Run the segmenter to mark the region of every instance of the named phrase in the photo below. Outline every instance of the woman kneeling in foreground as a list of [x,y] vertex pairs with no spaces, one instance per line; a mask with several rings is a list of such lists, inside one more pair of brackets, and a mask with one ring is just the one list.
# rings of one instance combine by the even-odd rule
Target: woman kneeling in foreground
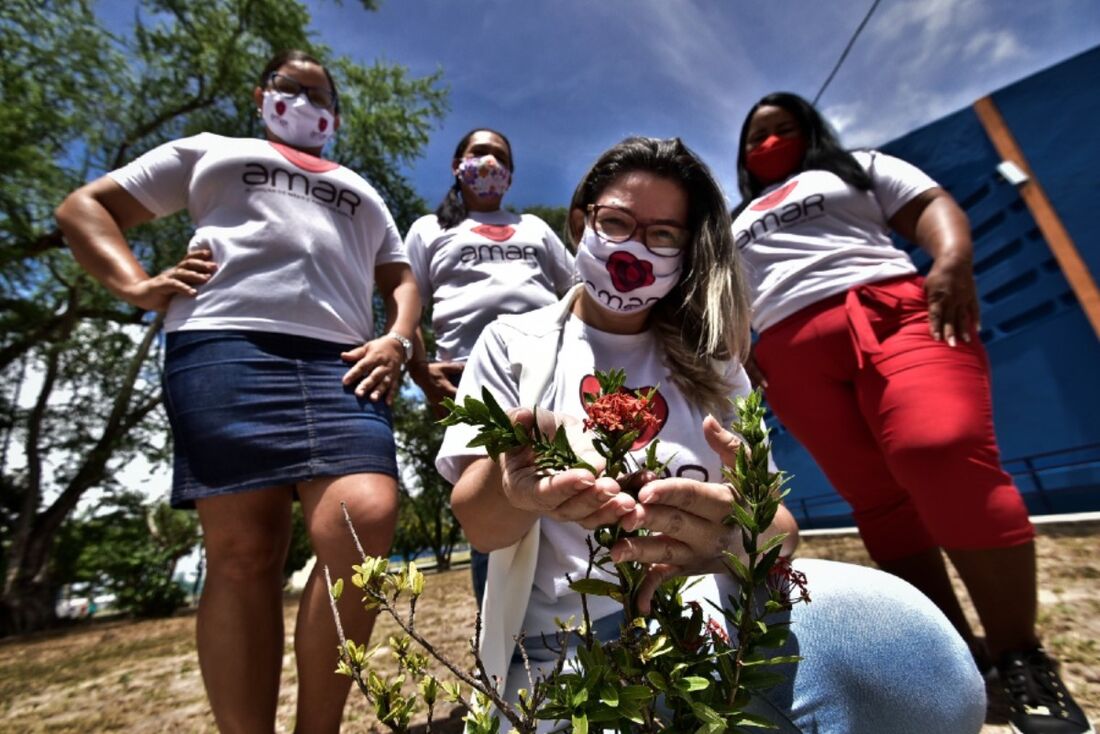
[[[648,442],[659,435],[658,458],[669,463],[667,476],[649,481],[634,499],[611,479],[578,468],[540,477],[527,450],[508,453],[499,463],[467,445],[475,429],[460,425],[448,429],[436,466],[454,485],[453,508],[474,547],[491,552],[480,652],[488,672],[501,678],[509,701],[528,680],[515,656],[515,637],[522,629],[529,641],[556,632],[555,619],[582,618],[581,599],[566,578],[584,578],[588,564],[587,535],[599,525],[617,523],[627,530],[647,528],[653,535],[622,540],[612,548],[612,559],[650,564],[637,604],[646,613],[656,584],[675,575],[707,574],[713,600],[725,599],[735,585],[723,567],[721,550],[743,553],[738,538],[724,523],[732,490],[721,482],[721,466],[731,461],[737,438],[722,427],[732,417],[728,398],[749,393],[749,382],[737,358],[747,346],[747,303],[724,197],[706,166],[677,139],[629,138],[604,153],[580,183],[571,202],[570,222],[581,283],[556,304],[522,315],[499,318],[482,334],[468,362],[458,399],[488,389],[519,423],[533,424],[532,405],[540,407],[539,422],[572,423],[585,416],[583,392],[590,392],[595,372],[627,367],[628,387],[658,386],[656,399],[668,408],[655,435],[644,436],[632,447],[639,460]],[[788,680],[753,703],[756,710],[780,724],[782,732],[961,734],[980,730],[985,712],[984,685],[961,639],[933,604],[905,582],[871,568],[799,558],[793,568],[806,574],[814,602],[791,609],[789,641],[775,654],[798,654],[802,661],[781,667]],[[607,597],[589,597],[588,612],[600,639],[617,637],[622,605]],[[797,525],[782,507],[768,533],[787,532],[786,555],[796,546]],[[527,650],[536,665],[540,650]]]

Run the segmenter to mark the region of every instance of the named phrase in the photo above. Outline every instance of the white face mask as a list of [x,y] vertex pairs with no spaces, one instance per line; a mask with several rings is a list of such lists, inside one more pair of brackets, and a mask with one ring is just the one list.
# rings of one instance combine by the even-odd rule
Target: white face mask
[[672,290],[679,278],[684,254],[679,249],[661,248],[655,255],[642,243],[632,240],[616,244],[606,242],[587,225],[576,253],[576,268],[588,291],[601,306],[615,313],[630,313],[649,308]]
[[322,147],[335,133],[335,117],[330,111],[316,107],[310,103],[305,94],[287,96],[269,88],[263,94],[262,117],[268,129],[289,145],[305,148]]

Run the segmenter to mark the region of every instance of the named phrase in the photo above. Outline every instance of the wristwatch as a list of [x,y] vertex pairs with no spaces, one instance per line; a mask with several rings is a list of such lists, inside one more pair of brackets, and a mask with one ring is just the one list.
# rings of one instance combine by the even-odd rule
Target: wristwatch
[[405,355],[405,363],[412,359],[414,352],[413,342],[408,338],[392,330],[385,335],[398,341],[404,349]]

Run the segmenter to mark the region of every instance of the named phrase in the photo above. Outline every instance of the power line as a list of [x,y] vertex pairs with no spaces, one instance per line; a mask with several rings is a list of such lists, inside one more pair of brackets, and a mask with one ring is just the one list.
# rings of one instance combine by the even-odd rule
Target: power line
[[836,63],[831,72],[825,80],[813,100],[815,106],[845,60],[858,37],[875,11],[881,0],[874,0],[874,1],[861,22],[854,32]]

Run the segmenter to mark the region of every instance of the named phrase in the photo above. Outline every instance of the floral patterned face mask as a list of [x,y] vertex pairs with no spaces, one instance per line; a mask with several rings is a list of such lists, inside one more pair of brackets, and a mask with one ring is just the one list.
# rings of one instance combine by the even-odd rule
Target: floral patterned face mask
[[601,306],[616,313],[631,313],[648,308],[670,292],[679,280],[683,259],[682,251],[671,249],[659,252],[657,257],[640,242],[632,240],[615,244],[607,242],[587,225],[578,246],[575,263],[579,275],[588,291]]
[[511,178],[511,172],[492,155],[487,155],[478,157],[469,157],[462,160],[459,165],[456,174],[460,182],[469,188],[478,198],[499,198],[503,196],[510,186]]

